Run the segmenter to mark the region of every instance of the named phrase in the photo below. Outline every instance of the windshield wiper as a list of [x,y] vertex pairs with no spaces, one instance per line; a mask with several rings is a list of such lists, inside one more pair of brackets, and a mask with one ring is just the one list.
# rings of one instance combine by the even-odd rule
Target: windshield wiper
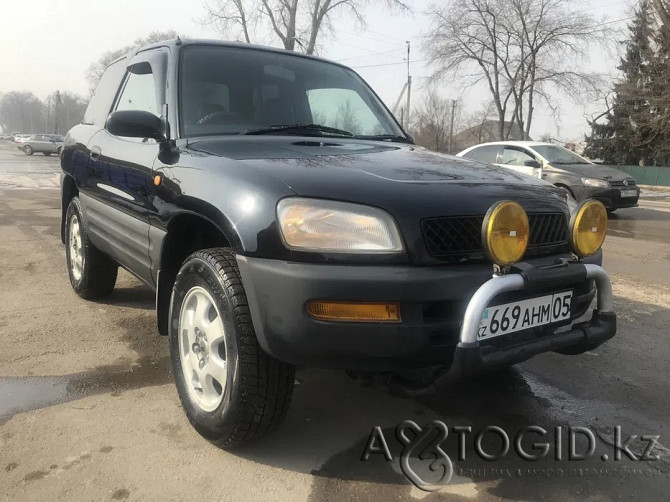
[[317,124],[290,124],[286,125],[274,125],[264,128],[244,130],[238,134],[244,135],[255,135],[270,134],[278,132],[295,130],[296,131],[303,131],[324,133],[343,136],[352,137],[354,134],[348,131]]
[[360,135],[354,136],[358,139],[377,140],[383,140],[399,142],[408,143],[413,143],[410,139],[404,136],[389,134],[383,134],[379,135]]

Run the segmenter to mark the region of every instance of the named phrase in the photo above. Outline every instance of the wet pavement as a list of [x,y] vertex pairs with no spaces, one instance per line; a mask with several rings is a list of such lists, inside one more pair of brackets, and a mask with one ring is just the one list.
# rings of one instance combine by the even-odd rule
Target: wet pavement
[[0,188],[59,188],[59,175],[58,171],[59,161],[58,156],[54,155],[48,156],[38,153],[28,156],[17,148],[12,142],[0,141]]
[[[284,425],[268,438],[230,453],[215,449],[196,434],[186,420],[173,387],[166,339],[156,336],[152,294],[127,273],[121,273],[114,294],[103,302],[84,302],[71,292],[58,233],[60,207],[56,190],[28,189],[31,183],[46,187],[58,168],[57,159],[24,159],[0,146],[0,468],[0,500],[184,500],[205,497],[226,500],[553,500],[667,500],[670,496],[670,397],[668,331],[670,320],[670,197],[645,197],[638,208],[617,211],[610,220],[610,232],[605,247],[605,265],[612,275],[620,333],[605,345],[580,356],[543,355],[503,371],[464,382],[447,392],[426,398],[402,399],[390,396],[383,386],[366,387],[337,371],[299,370],[292,407]],[[446,461],[430,444],[410,452],[396,435],[396,427],[404,420],[413,420],[425,434],[439,431],[426,426],[436,419],[446,424],[449,434],[441,447],[453,465],[452,483],[433,493],[416,489],[404,474],[401,459],[428,480],[439,478]],[[385,437],[392,461],[377,453],[360,460],[375,425]],[[547,456],[534,462],[518,456],[514,439],[527,426],[540,426],[546,433],[526,432],[519,445],[526,452],[539,453],[547,442]],[[587,460],[570,459],[569,434],[575,434],[575,454],[589,450],[587,437],[578,426],[593,432],[595,449]],[[509,452],[497,460],[485,460],[476,452],[479,433],[483,451],[494,456],[504,445],[496,426],[510,438]],[[636,435],[628,444],[632,454],[615,461],[617,425],[624,439]],[[659,460],[641,460],[649,441],[641,436],[659,436],[651,454]]]

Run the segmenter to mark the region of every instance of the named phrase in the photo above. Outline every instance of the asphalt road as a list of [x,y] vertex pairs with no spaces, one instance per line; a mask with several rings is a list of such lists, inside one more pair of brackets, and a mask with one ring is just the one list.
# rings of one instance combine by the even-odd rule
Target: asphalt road
[[[85,302],[72,293],[65,268],[65,252],[59,240],[58,159],[26,155],[4,144],[0,148],[0,500],[462,500],[668,500],[670,494],[670,406],[670,338],[670,193],[646,193],[639,208],[620,210],[612,217],[605,247],[605,265],[612,275],[620,333],[604,346],[580,356],[542,355],[505,371],[466,382],[448,392],[425,399],[401,399],[390,396],[383,386],[366,387],[337,371],[300,370],[292,406],[285,424],[268,438],[231,453],[209,446],[189,425],[179,405],[169,366],[167,340],[156,335],[152,293],[127,273],[121,273],[114,294],[103,302]],[[437,419],[449,426],[471,426],[472,433],[465,434],[465,460],[458,460],[457,434],[452,431],[442,448],[453,462],[454,476],[450,484],[433,494],[416,489],[402,473],[398,459],[403,448],[394,435],[395,426],[407,418],[422,426]],[[500,460],[486,461],[477,456],[475,436],[489,426],[498,426],[513,440],[509,453]],[[541,461],[526,461],[514,452],[513,437],[527,425],[537,425],[549,432],[544,438],[530,434],[530,442],[551,443],[549,455]],[[585,427],[594,432],[596,450],[588,460],[569,460],[569,427]],[[658,436],[658,443],[649,454],[658,460],[615,459],[614,436],[618,425],[624,438],[636,435],[628,444],[636,459],[642,456],[650,436]],[[360,461],[373,426],[381,428],[394,459],[388,463],[380,453]],[[489,455],[501,450],[501,438],[488,431],[482,445]],[[561,428],[562,460],[555,460],[555,429]],[[576,453],[587,450],[586,436],[577,434]]]

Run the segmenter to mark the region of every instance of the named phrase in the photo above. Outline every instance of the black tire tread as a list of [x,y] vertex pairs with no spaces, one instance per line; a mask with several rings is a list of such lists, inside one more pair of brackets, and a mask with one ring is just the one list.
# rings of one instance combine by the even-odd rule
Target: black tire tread
[[70,219],[75,210],[79,220],[86,261],[81,282],[78,288],[75,284],[69,269],[69,251],[66,251],[66,257],[68,270],[73,288],[80,298],[91,300],[100,299],[110,295],[114,289],[118,272],[118,265],[112,260],[97,249],[91,242],[84,228],[83,221],[83,217],[80,204],[76,197],[71,201],[66,214],[66,246],[69,245],[68,239]]
[[[221,448],[230,448],[267,435],[279,426],[285,418],[291,403],[295,377],[294,367],[273,358],[264,352],[260,346],[253,327],[248,304],[234,253],[228,248],[213,248],[198,251],[189,258],[197,258],[207,262],[216,270],[233,308],[235,324],[239,327],[240,385],[240,400],[235,425],[231,433],[219,438],[208,438],[212,443]],[[197,430],[198,426],[189,415],[189,421]]]

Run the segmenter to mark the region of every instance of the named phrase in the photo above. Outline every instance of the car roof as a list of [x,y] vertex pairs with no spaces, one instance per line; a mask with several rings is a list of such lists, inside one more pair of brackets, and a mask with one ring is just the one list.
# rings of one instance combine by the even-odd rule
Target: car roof
[[197,39],[183,38],[179,38],[162,41],[133,49],[130,53],[126,54],[111,62],[110,65],[124,58],[131,58],[137,54],[144,51],[160,47],[171,47],[175,48],[189,46],[214,46],[238,48],[252,50],[259,50],[267,52],[284,54],[328,63],[340,66],[349,69],[346,65],[327,59],[294,51],[286,50],[286,49],[261,45],[213,39]]

